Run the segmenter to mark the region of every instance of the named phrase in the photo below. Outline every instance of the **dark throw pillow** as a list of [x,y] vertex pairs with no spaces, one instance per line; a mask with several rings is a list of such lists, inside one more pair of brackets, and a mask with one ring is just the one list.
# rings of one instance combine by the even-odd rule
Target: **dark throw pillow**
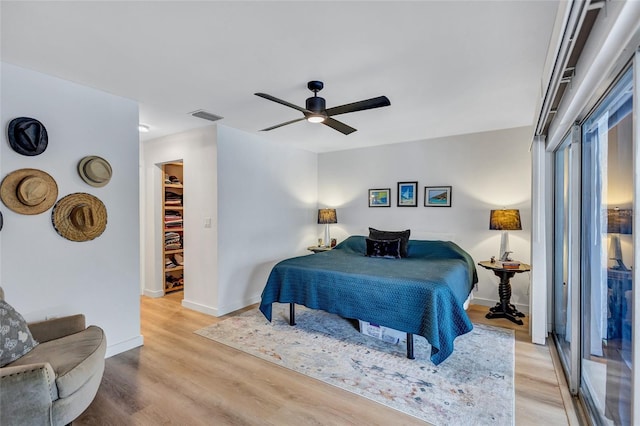
[[400,257],[408,257],[408,243],[410,235],[410,230],[400,231],[384,231],[375,229],[370,227],[369,230],[369,238],[375,240],[391,240],[400,239]]
[[0,300],[0,368],[15,361],[33,349],[38,343],[33,338],[24,318],[10,305],[5,300]]
[[389,240],[378,240],[367,238],[366,241],[366,256],[371,257],[375,257],[392,258],[397,259],[401,258],[400,251],[401,239]]

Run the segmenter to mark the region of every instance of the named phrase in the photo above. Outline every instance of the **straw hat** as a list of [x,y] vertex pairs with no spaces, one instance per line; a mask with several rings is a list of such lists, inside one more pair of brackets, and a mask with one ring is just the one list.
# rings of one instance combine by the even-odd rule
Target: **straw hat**
[[9,124],[8,129],[8,137],[10,146],[17,152],[23,155],[30,156],[35,156],[44,152],[48,144],[48,134],[43,124],[34,118],[26,117],[14,118]]
[[109,182],[112,176],[112,169],[108,161],[98,156],[85,156],[78,164],[78,171],[82,179],[88,184],[95,187],[103,187]]
[[51,208],[57,199],[58,193],[58,188],[56,182],[50,175],[43,171],[36,169],[25,168],[17,170],[11,173],[4,178],[0,187],[0,197],[5,205],[10,209],[20,214],[33,215],[41,213]]
[[92,240],[101,235],[106,228],[107,220],[107,213],[105,205],[95,196],[85,193],[74,193],[61,198],[55,205],[52,212],[52,222],[55,229],[61,236],[69,240],[79,242]]

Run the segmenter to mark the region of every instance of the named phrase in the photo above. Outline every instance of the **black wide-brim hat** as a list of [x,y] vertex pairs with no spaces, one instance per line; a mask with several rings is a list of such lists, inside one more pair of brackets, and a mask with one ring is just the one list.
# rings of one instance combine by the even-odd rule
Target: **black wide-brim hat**
[[48,144],[48,135],[45,126],[39,121],[33,118],[27,117],[14,118],[9,124],[8,129],[8,139],[11,147],[20,154],[28,156],[35,156],[44,152]]

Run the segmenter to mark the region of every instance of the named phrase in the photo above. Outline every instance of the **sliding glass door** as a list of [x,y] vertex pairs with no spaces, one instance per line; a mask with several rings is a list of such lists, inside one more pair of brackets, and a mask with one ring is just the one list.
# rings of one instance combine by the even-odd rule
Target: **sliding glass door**
[[582,125],[582,242],[581,313],[581,370],[580,391],[586,400],[593,415],[603,424],[628,425],[631,421],[631,387],[632,301],[634,257],[633,235],[634,175],[632,69],[628,69],[597,108]]
[[640,163],[636,162],[639,129],[633,125],[639,114],[634,108],[634,92],[639,93],[635,81],[640,79],[640,73],[630,66],[620,77],[580,125],[576,124],[554,154],[554,251],[552,332],[572,393],[581,397],[594,424],[611,425],[626,425],[639,424],[640,412],[633,413],[633,401],[639,399],[632,383],[638,375],[633,367],[634,324],[634,278],[636,263],[634,231],[635,211],[640,202],[639,197]]
[[580,135],[573,131],[565,138],[555,154],[554,223],[554,249],[553,298],[553,334],[562,364],[567,374],[572,392],[577,393],[578,380],[577,355],[579,351],[577,333],[573,326],[577,312],[573,309],[571,301],[578,296],[575,280],[570,279],[572,274],[579,265],[572,261],[578,248],[570,237],[576,237],[575,229],[572,233],[571,225],[576,222],[570,215],[576,210],[575,205],[579,202],[579,198],[575,195],[580,193],[579,180],[573,168],[580,166],[579,140],[571,140]]

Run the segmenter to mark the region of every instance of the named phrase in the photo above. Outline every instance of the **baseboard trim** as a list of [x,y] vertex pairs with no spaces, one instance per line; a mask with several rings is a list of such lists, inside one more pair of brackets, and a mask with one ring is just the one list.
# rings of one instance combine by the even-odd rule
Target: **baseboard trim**
[[261,301],[261,296],[257,295],[250,298],[222,307],[218,311],[218,316],[222,316],[240,309],[242,309],[253,304],[257,303]]
[[154,290],[144,289],[143,292],[144,295],[152,298],[156,298],[163,297],[164,295],[164,291],[162,290]]
[[254,304],[259,303],[261,299],[261,295],[255,295],[253,297],[218,308],[216,308],[204,305],[184,299],[182,301],[182,306],[186,308],[216,317],[220,317],[225,315],[247,307]]
[[132,338],[116,344],[107,346],[105,358],[107,358],[144,345],[144,339],[142,335],[137,336]]
[[217,309],[209,306],[193,302],[186,299],[183,299],[181,303],[183,307],[212,316],[219,316]]

